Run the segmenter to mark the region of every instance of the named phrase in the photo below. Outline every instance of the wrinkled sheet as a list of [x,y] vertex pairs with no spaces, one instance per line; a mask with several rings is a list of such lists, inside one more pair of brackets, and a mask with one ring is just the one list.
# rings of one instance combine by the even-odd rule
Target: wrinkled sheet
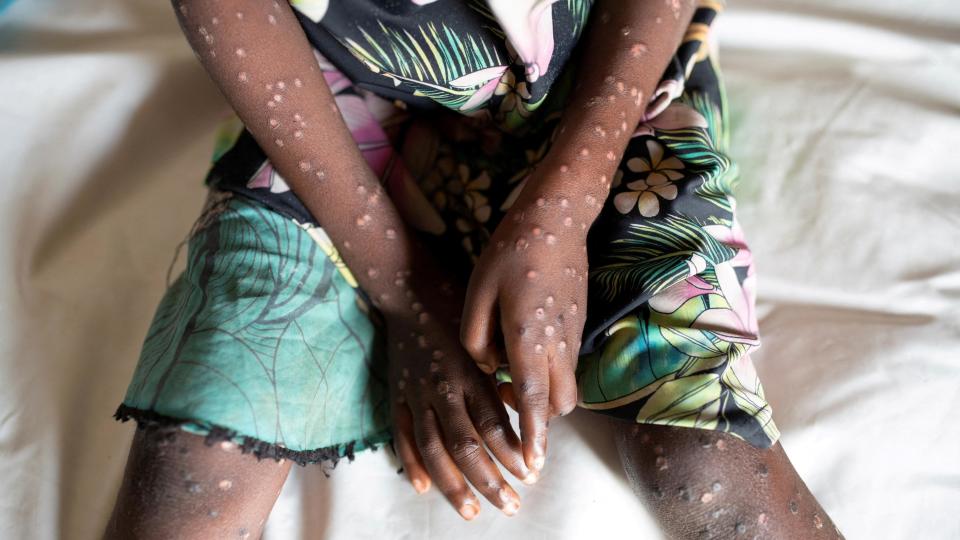
[[[851,539],[960,538],[960,435],[955,412],[960,405],[960,180],[955,158],[960,136],[960,10],[955,1],[737,1],[717,24],[733,122],[733,151],[743,171],[739,211],[757,257],[763,348],[755,357],[788,452],[809,486]],[[182,40],[167,3],[148,0],[30,0],[15,3],[0,16],[0,466],[0,538],[98,538],[112,505],[133,428],[110,419],[132,371],[173,254],[201,207],[213,132],[226,107]],[[503,518],[487,505],[476,522],[466,524],[434,493],[416,498],[388,452],[369,453],[325,476],[319,466],[294,471],[268,524],[267,538],[502,538],[574,539],[619,534],[658,539],[657,531],[624,482],[607,426],[583,411],[554,423],[546,474],[536,487],[520,487],[524,507],[516,518]]]

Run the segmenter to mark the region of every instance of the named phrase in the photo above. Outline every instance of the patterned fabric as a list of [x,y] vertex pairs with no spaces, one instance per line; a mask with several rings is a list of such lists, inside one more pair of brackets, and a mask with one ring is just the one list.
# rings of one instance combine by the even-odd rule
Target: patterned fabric
[[[214,192],[190,237],[186,271],[172,284],[160,304],[145,342],[138,367],[119,415],[180,420],[189,431],[209,435],[212,431],[265,455],[288,457],[302,462],[344,456],[389,439],[384,360],[367,305],[354,291],[355,282],[346,270],[337,266],[338,258],[323,230],[299,224],[250,200],[224,192]],[[259,448],[255,441],[270,441],[270,445]]]
[[[583,407],[639,422],[717,430],[731,433],[759,447],[771,446],[779,436],[748,354],[759,345],[754,306],[755,277],[751,255],[735,217],[736,168],[728,158],[724,100],[708,38],[718,5],[703,2],[622,158],[610,195],[588,235],[589,307],[577,377]],[[238,194],[193,237],[187,275],[173,286],[161,306],[122,412],[139,419],[151,414],[183,421],[200,433],[222,428],[242,441],[309,462],[386,438],[378,328],[359,288],[350,298],[354,280],[317,224],[240,123],[234,119],[220,136],[208,182],[214,190]],[[512,25],[495,25],[491,17],[507,4],[445,1],[420,6],[403,2],[357,2],[347,15],[326,2],[294,1],[305,29],[318,49],[318,61],[343,117],[367,161],[406,220],[453,270],[465,276],[531,173],[550,148],[566,96],[576,78],[575,65],[567,60],[590,6],[573,1],[548,3],[523,29],[552,21],[553,53],[546,61],[533,46],[513,44]],[[266,316],[260,309],[245,309],[246,297],[219,294],[243,287],[258,291],[257,303],[290,296],[296,302],[283,304],[295,317]],[[466,95],[450,81],[462,78],[466,54],[475,60],[471,73],[490,68],[492,59],[506,66],[494,79],[475,78]],[[257,268],[229,261],[260,260],[270,278],[250,280]],[[264,334],[256,317],[265,317],[283,337]],[[265,350],[269,368],[232,357],[258,357]],[[302,255],[315,238],[325,249]],[[330,355],[327,364],[312,361],[318,350]],[[211,367],[232,376],[198,375]],[[285,365],[283,381],[273,371],[277,362]],[[505,105],[521,83],[526,89]],[[238,397],[253,392],[254,405]],[[287,272],[305,272],[305,282]],[[310,290],[312,280],[329,285]],[[232,324],[251,331],[234,333]]]

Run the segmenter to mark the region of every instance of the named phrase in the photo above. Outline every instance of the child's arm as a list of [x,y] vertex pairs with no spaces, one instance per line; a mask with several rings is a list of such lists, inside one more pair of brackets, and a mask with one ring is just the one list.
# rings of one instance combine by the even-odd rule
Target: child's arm
[[394,284],[396,272],[409,270],[412,264],[408,237],[398,214],[364,160],[348,129],[341,118],[308,42],[288,3],[269,0],[174,0],[174,5],[185,34],[204,66],[275,167],[331,238],[363,288],[384,311],[401,311],[409,304]]
[[695,2],[688,0],[609,1],[598,2],[583,40],[579,62],[579,84],[568,103],[559,136],[496,231],[471,278],[460,334],[465,348],[486,372],[495,370],[501,356],[496,333],[501,330],[516,392],[526,464],[537,470],[543,464],[548,417],[573,409],[577,396],[574,374],[586,312],[587,268],[586,235],[608,195],[611,181],[635,126],[640,123],[650,97],[691,20]]
[[[456,325],[450,322],[460,313],[462,295],[457,295],[457,284],[418,250],[391,201],[363,159],[339,113],[296,16],[287,3],[269,0],[174,0],[174,5],[186,36],[209,73],[276,168],[329,235],[359,283],[386,317],[390,348],[392,410],[399,453],[415,487],[427,490],[432,480],[465,517],[472,517],[480,508],[465,480],[507,513],[515,511],[518,500],[479,441],[517,477],[527,478],[517,438],[490,379],[479,372],[458,343]],[[440,284],[450,282],[449,294],[435,294]]]

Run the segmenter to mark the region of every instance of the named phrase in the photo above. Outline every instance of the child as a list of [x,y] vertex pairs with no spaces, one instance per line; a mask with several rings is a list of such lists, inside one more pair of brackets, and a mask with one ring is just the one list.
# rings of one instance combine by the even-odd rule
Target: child
[[[671,537],[832,538],[840,535],[785,457],[748,353],[759,344],[753,307],[754,268],[736,219],[732,189],[736,173],[726,154],[724,101],[708,36],[718,3],[663,0],[627,2],[480,0],[296,0],[290,5],[261,0],[174,0],[175,8],[190,43],[239,116],[243,126],[223,136],[208,181],[212,194],[191,235],[187,267],[162,300],[118,418],[138,420],[136,435],[107,537],[258,537],[292,462],[331,462],[392,440],[414,489],[421,493],[435,485],[467,521],[480,512],[479,495],[510,516],[519,510],[521,499],[501,475],[494,460],[523,482],[535,483],[545,467],[548,420],[580,405],[611,417],[627,476]],[[519,412],[520,436],[510,426],[503,402]]]

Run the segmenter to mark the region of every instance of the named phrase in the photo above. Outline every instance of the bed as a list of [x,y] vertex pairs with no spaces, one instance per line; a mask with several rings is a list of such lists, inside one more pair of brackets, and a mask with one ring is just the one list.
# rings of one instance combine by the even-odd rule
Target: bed
[[[960,397],[960,175],[953,163],[960,140],[960,10],[954,1],[736,1],[717,25],[732,117],[733,150],[742,170],[739,211],[760,269],[760,322],[765,344],[755,357],[788,453],[812,490],[850,539],[960,538],[960,430],[955,419]],[[208,165],[214,130],[227,109],[184,43],[167,3],[148,0],[20,0],[0,14],[0,343],[0,489],[0,538],[98,538],[113,504],[133,428],[110,417],[124,390],[175,252],[203,203],[202,177]],[[369,453],[327,472],[318,467],[294,470],[267,525],[265,538],[338,539],[516,538],[573,539],[601,537],[659,538],[659,534],[624,482],[610,434],[586,411],[554,422],[548,466],[539,485],[520,488],[524,506],[516,518],[504,518],[487,506],[476,521],[464,524],[435,491],[419,498],[396,472],[398,464],[388,451]]]

